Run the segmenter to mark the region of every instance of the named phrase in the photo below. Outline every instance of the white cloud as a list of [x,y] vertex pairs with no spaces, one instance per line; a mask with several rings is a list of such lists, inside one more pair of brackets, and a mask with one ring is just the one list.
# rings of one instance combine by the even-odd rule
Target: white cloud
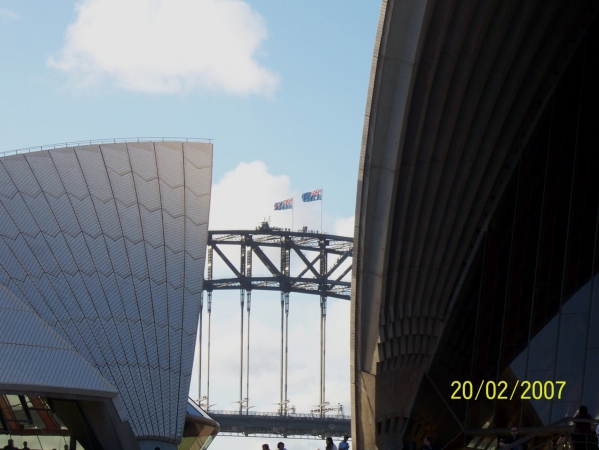
[[277,176],[270,174],[265,163],[261,161],[255,161],[250,163],[240,163],[234,170],[227,172],[219,182],[213,186],[211,196],[210,229],[214,230],[223,229],[253,229],[265,218],[271,217],[274,223],[282,227],[288,218],[286,227],[291,227],[291,211],[274,211],[274,203],[293,196],[289,177],[282,175]]
[[11,21],[19,19],[19,15],[12,10],[4,8],[0,8],[0,23],[7,23]]
[[346,236],[353,237],[354,235],[354,226],[355,220],[353,216],[346,218],[336,219],[334,225],[334,234],[342,236]]
[[[210,229],[214,230],[223,229],[253,229],[265,219],[269,219],[272,226],[298,230],[304,225],[313,230],[321,230],[321,211],[322,203],[318,201],[306,203],[301,201],[301,193],[320,187],[307,187],[302,191],[291,189],[291,181],[287,175],[272,175],[265,163],[261,161],[254,161],[250,163],[241,162],[234,170],[228,172],[212,187],[210,221]],[[333,234],[348,236],[353,236],[354,217],[342,218],[331,217],[325,213],[322,220],[324,230]],[[290,198],[294,198],[294,210],[274,211],[274,203]]]
[[49,65],[70,75],[79,87],[89,87],[104,83],[127,90],[156,93],[173,93],[198,89],[215,89],[234,94],[270,94],[278,86],[278,77],[256,61],[255,56],[267,34],[265,23],[261,16],[243,0],[81,0],[76,4],[77,18],[67,29],[64,46],[56,57],[49,58]]

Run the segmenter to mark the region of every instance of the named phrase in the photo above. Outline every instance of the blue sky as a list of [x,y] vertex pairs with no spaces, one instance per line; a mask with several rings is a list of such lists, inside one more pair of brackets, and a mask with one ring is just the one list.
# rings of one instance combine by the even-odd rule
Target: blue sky
[[[324,230],[351,236],[355,205],[358,164],[368,83],[380,4],[379,0],[312,0],[292,1],[270,0],[96,0],[51,2],[38,0],[0,0],[0,152],[25,147],[88,139],[163,136],[214,138],[214,157],[211,229],[253,227],[264,217],[271,216],[275,224],[290,227],[290,212],[273,212],[271,203],[293,196],[298,204],[301,192],[324,188]],[[349,406],[348,302],[331,302],[330,375],[332,396],[338,383],[340,392],[334,400]],[[304,300],[314,312],[312,321],[291,318],[290,343],[311,342],[317,346],[318,310],[316,298]],[[256,343],[267,342],[278,326],[265,305],[276,307],[278,299],[264,295],[263,309],[256,303]],[[319,227],[319,205],[297,205],[293,226]],[[237,311],[236,295],[223,298],[223,319],[214,318],[219,329],[237,329],[238,318],[226,311]],[[256,376],[255,402],[263,411],[274,408],[266,396],[270,380]],[[301,390],[306,383],[300,376],[292,390],[299,406],[318,398]],[[229,337],[220,338],[223,370],[234,369],[236,355],[225,355]],[[324,448],[319,441],[289,441],[289,450]],[[216,450],[240,446],[239,438],[218,438],[210,448]],[[236,399],[217,399],[229,388],[225,383],[211,394],[222,406]],[[312,362],[304,364],[306,373],[318,378],[317,353]],[[257,356],[256,363],[267,368],[270,359],[277,361],[277,348],[272,355]],[[243,448],[258,448],[261,441],[277,444],[273,439],[257,439],[244,442]],[[268,370],[278,377],[277,366]],[[292,313],[299,308],[292,299]]]
[[[74,1],[61,2],[0,0],[0,50],[0,151],[65,141],[134,136],[173,136],[206,137],[215,139],[214,178],[218,180],[240,162],[264,161],[272,174],[287,174],[298,189],[325,188],[327,212],[340,216],[350,216],[354,211],[357,169],[369,72],[380,3],[376,1],[304,1],[257,0],[246,3],[263,19],[267,35],[253,56],[258,64],[278,76],[279,84],[271,93],[237,94],[209,88],[169,94],[137,91],[115,87],[108,82],[83,88],[74,86],[68,74],[49,65],[49,58],[58,58],[64,45],[66,28],[78,19]],[[181,58],[193,58],[194,54],[184,54]]]

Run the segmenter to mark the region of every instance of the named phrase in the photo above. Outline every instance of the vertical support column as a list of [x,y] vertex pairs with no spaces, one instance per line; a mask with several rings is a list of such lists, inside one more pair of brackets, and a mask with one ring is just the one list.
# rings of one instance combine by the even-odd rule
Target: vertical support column
[[289,280],[290,270],[290,256],[289,243],[286,237],[282,235],[281,240],[281,258],[280,271],[283,277],[280,285],[281,293],[281,341],[280,364],[280,403],[279,414],[283,415],[287,413],[287,406],[288,401],[287,394],[287,375],[288,353],[288,330],[289,296],[290,284]]
[[245,290],[241,288],[240,293],[240,350],[240,367],[239,390],[239,413],[242,414],[243,404],[243,361],[244,351],[243,351],[244,333],[243,327],[244,321],[244,316]]
[[210,389],[209,391],[210,385],[210,352],[211,330],[211,316],[212,296],[212,292],[210,291],[208,292],[207,305],[208,320],[207,339],[207,378],[206,401],[206,411],[209,411],[210,405],[209,395]]
[[287,390],[288,390],[288,327],[289,305],[289,293],[291,286],[289,279],[290,275],[290,251],[288,238],[283,236],[281,239],[281,273],[285,279],[281,284],[281,378],[280,413],[286,415],[288,410],[287,406],[289,402]]
[[[210,286],[207,295],[207,307],[208,319],[207,342],[207,378],[206,401],[206,411],[208,411],[210,407],[209,395],[210,379],[210,349],[211,327],[211,320],[212,298],[212,286]],[[211,281],[213,278],[213,247],[209,243],[207,250],[207,280]]]
[[241,289],[240,290],[240,368],[239,391],[239,414],[242,415],[244,401],[243,400],[243,361],[244,351],[243,347],[244,339],[244,314],[245,292],[244,283],[245,285],[245,271],[246,257],[245,238],[242,234],[240,238],[240,272],[241,276],[240,285]]
[[245,399],[247,410],[248,415],[249,413],[249,378],[250,368],[249,364],[250,358],[250,320],[251,298],[251,291],[247,291],[247,310],[246,308],[247,316],[247,325],[246,358],[246,395]]
[[325,283],[327,271],[327,254],[326,249],[327,243],[326,239],[320,239],[319,245],[320,249],[320,281],[319,285],[320,291],[320,308],[321,312],[320,323],[320,416],[324,418],[326,403],[325,389],[326,357],[326,314],[327,298],[326,294],[328,286]]
[[283,415],[284,406],[283,399],[283,394],[284,372],[284,301],[285,293],[281,292],[281,336],[280,359],[280,391],[279,414]]
[[326,354],[326,311],[327,297],[321,295],[320,302],[321,315],[320,322],[320,416],[324,417],[325,413],[324,409],[326,405],[325,388],[325,376]]
[[289,306],[289,293],[284,293],[285,313],[285,346],[284,369],[284,397],[285,411],[285,415],[287,415],[287,405],[289,401],[287,393],[288,381],[288,328]]
[[[251,299],[251,288],[247,288],[247,293],[247,338],[246,361],[246,392],[247,412],[249,415],[249,391],[250,357],[250,321]],[[250,234],[247,238],[249,246],[246,251],[246,276],[251,279],[252,273],[252,251],[251,240],[252,238]]]
[[202,329],[203,306],[203,291],[201,291],[200,294],[199,320],[198,327],[198,405],[200,405],[202,397],[201,393],[202,387],[202,335],[203,327]]

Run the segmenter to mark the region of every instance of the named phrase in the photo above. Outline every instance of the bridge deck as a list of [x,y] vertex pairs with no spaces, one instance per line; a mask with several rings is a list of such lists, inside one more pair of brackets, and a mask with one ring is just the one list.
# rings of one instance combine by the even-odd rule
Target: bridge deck
[[333,416],[317,417],[305,414],[296,414],[283,416],[272,413],[260,413],[240,414],[227,411],[209,411],[210,416],[221,425],[220,432],[225,433],[235,433],[241,435],[279,435],[284,437],[291,436],[318,437],[340,437],[346,434],[350,434],[351,428],[351,422],[349,416],[337,417]]

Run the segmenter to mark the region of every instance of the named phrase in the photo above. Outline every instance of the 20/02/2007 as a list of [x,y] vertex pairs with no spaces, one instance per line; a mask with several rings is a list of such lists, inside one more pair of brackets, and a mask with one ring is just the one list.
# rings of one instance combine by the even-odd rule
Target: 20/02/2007
[[474,396],[474,400],[478,400],[480,395],[490,400],[496,399],[503,400],[512,400],[519,385],[523,389],[521,393],[515,397],[523,400],[540,399],[552,400],[557,394],[557,399],[561,399],[563,389],[566,385],[566,381],[540,381],[516,380],[513,389],[508,389],[509,385],[506,381],[501,381],[497,382],[490,380],[486,381],[482,380],[476,391],[471,381],[452,381],[451,386],[456,387],[450,399],[458,400],[462,399],[469,400]]

